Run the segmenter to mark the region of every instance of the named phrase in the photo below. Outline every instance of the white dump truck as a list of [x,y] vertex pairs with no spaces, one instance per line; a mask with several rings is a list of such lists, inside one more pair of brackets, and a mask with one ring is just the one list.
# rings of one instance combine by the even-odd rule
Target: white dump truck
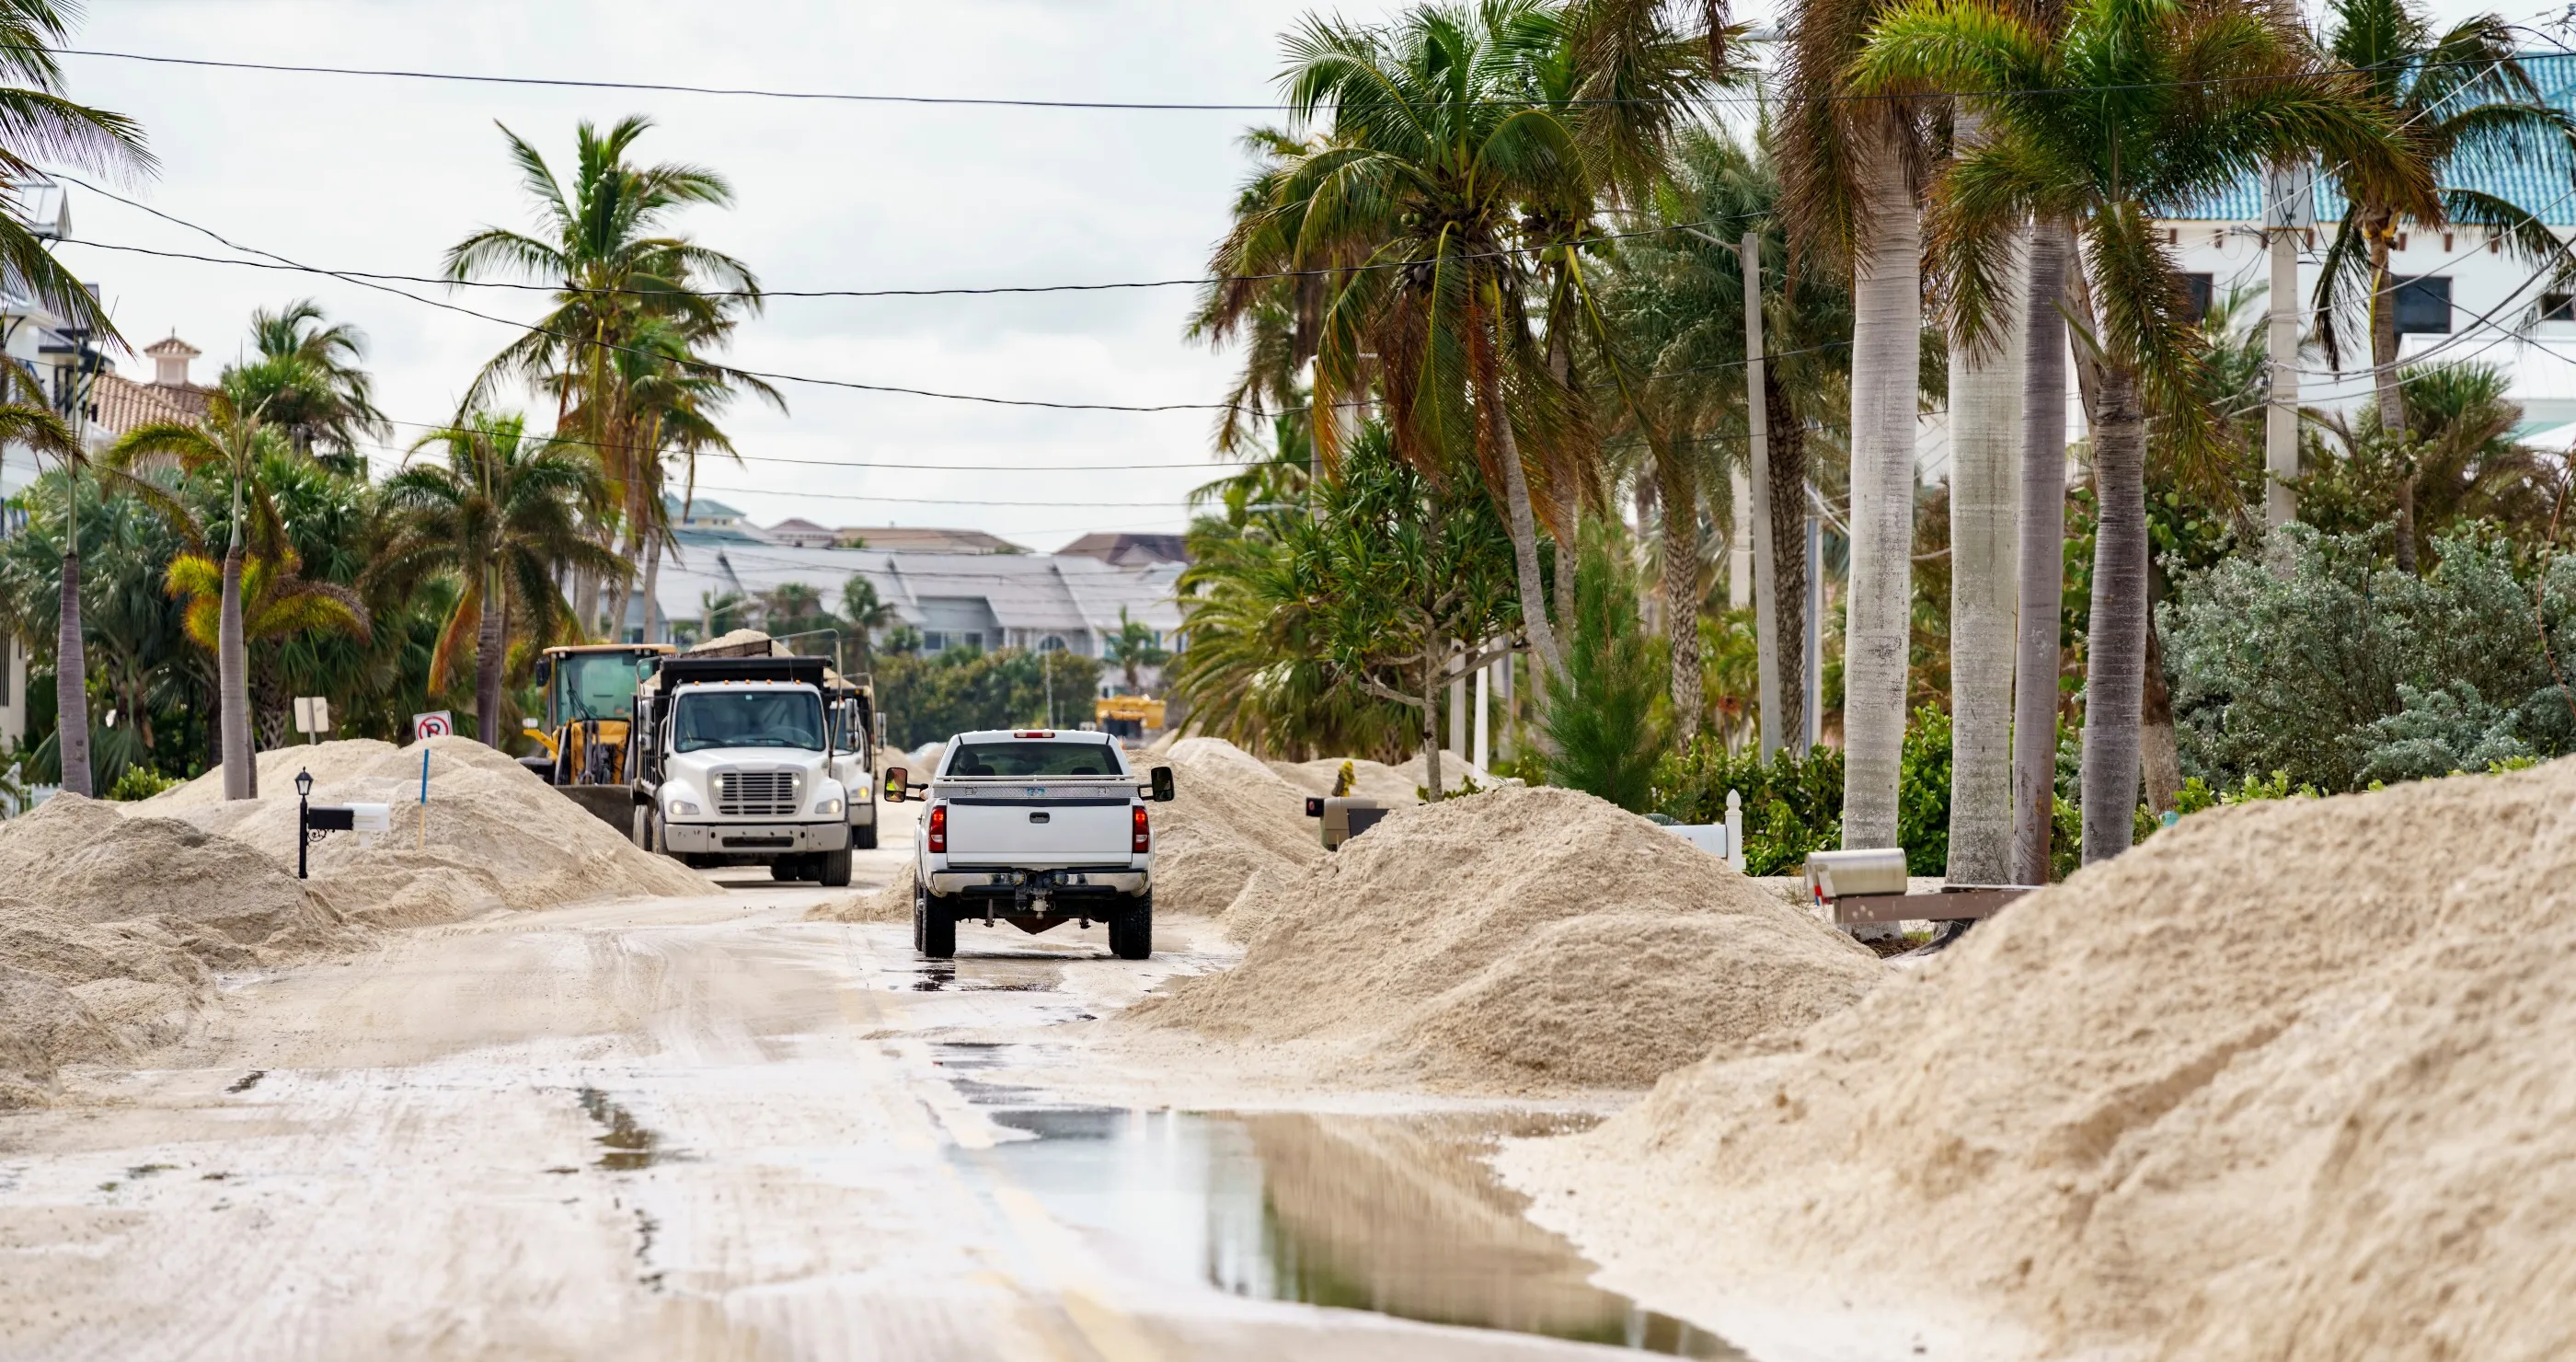
[[[849,884],[855,831],[852,801],[867,804],[865,756],[871,742],[860,709],[845,700],[831,700],[827,663],[820,657],[682,657],[666,658],[638,687],[630,769],[646,847],[698,868],[764,865],[780,880],[805,879],[836,887]],[[873,807],[863,821],[873,846]]]
[[885,771],[885,801],[921,800],[928,805],[915,830],[915,947],[930,959],[954,956],[958,921],[1006,922],[1032,935],[1068,921],[1105,921],[1114,955],[1141,960],[1152,954],[1153,833],[1147,805],[1174,797],[1171,768],[1157,766],[1141,784],[1117,740],[1101,733],[1031,729],[966,732],[951,737],[930,780],[916,785],[901,766]]

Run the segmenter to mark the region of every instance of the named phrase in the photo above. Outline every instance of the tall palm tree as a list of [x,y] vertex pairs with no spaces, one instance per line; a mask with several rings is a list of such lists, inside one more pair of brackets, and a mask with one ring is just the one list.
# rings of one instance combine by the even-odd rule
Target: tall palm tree
[[[2435,37],[2422,12],[2406,0],[2335,0],[2326,45],[2334,65],[2362,83],[2391,120],[2404,127],[2422,162],[2440,182],[2461,168],[2489,167],[2533,157],[2555,165],[2576,150],[2576,118],[2548,103],[2517,57],[2516,27],[2493,15],[2473,17]],[[2379,427],[2399,459],[2396,556],[2401,569],[2415,571],[2419,552],[2415,472],[2401,378],[2392,249],[2399,231],[2457,225],[2485,229],[2519,260],[2552,272],[2557,283],[2576,277],[2576,251],[2534,211],[2493,194],[2445,181],[2435,202],[2425,203],[2412,179],[2383,184],[2364,174],[2343,177],[2347,203],[2317,282],[2318,335],[2330,362],[2338,365],[2346,343],[2338,318],[2359,303],[2366,309]]]
[[[356,592],[335,583],[310,579],[269,489],[284,476],[283,461],[302,456],[271,449],[248,479],[247,494],[236,504],[247,525],[233,537],[243,548],[220,562],[193,548],[172,556],[162,578],[166,593],[185,602],[183,626],[190,640],[221,655],[228,607],[244,659],[251,644],[274,642],[313,632],[334,632],[363,643],[371,636],[371,616]],[[193,544],[201,539],[203,529],[191,520],[180,525]],[[250,794],[257,796],[255,761],[251,766]],[[245,665],[244,696],[251,690]],[[252,713],[246,697],[243,712]]]
[[1907,706],[1918,377],[1921,361],[1921,231],[1914,186],[1921,173],[1921,117],[1915,101],[1899,98],[1849,99],[1848,73],[1873,24],[1894,7],[1892,0],[1802,0],[1784,19],[1788,41],[1782,150],[1791,226],[1802,252],[1850,272],[1853,307],[1849,435],[1850,545],[1844,663],[1845,782],[1842,827],[1845,847],[1897,846],[1899,769]]
[[[0,0],[0,211],[0,269],[80,336],[121,346],[121,339],[103,307],[74,274],[60,264],[18,211],[29,189],[51,186],[37,162],[51,161],[107,173],[148,174],[157,167],[137,122],[123,115],[79,104],[61,95],[65,81],[54,51],[81,12],[76,0]],[[67,512],[61,588],[64,603],[57,660],[57,721],[62,737],[62,788],[84,795],[92,794],[79,595],[78,492],[82,459],[76,432],[66,444],[13,405],[0,420],[31,448],[57,458],[63,465]],[[31,391],[29,401],[41,408],[44,397]]]
[[[1741,236],[1756,231],[1763,268],[1762,310],[1766,352],[1763,400],[1768,429],[1770,563],[1762,570],[1773,589],[1755,608],[1770,611],[1783,712],[1773,717],[1784,733],[1803,732],[1803,650],[1806,586],[1802,539],[1808,503],[1808,434],[1838,428],[1847,414],[1850,298],[1835,279],[1808,274],[1792,279],[1786,271],[1801,263],[1786,248],[1778,171],[1765,129],[1749,147],[1712,130],[1686,135],[1675,149],[1673,178],[1650,219],[1674,230],[1623,242],[1615,276],[1602,295],[1618,343],[1636,354],[1648,416],[1671,429],[1658,463],[1696,464],[1698,479],[1713,480],[1715,463],[1735,461],[1748,432]],[[1696,524],[1677,525],[1671,496],[1666,496],[1666,538],[1696,536]],[[1668,552],[1666,570],[1668,610],[1679,587]]]
[[[1514,544],[1521,626],[1542,668],[1553,670],[1560,658],[1538,552],[1538,514],[1577,489],[1532,482],[1557,465],[1557,445],[1582,438],[1574,397],[1548,365],[1530,328],[1530,268],[1514,248],[1526,212],[1588,213],[1595,196],[1581,141],[1565,120],[1530,103],[1530,69],[1562,51],[1562,16],[1540,0],[1486,0],[1474,7],[1420,7],[1379,28],[1311,17],[1287,40],[1289,66],[1282,79],[1295,117],[1329,124],[1321,143],[1283,150],[1268,205],[1243,217],[1220,251],[1217,272],[1235,277],[1314,268],[1342,268],[1319,314],[1312,393],[1316,410],[1331,413],[1381,392],[1400,456],[1431,472],[1462,462],[1479,469]],[[1322,419],[1313,429],[1324,467],[1336,465],[1349,433],[1339,419]]]
[[433,687],[445,685],[472,639],[477,737],[487,745],[498,747],[503,669],[514,615],[530,639],[551,641],[568,622],[569,608],[556,587],[557,569],[569,565],[613,567],[615,555],[581,530],[577,508],[599,474],[596,459],[575,446],[527,436],[522,416],[475,412],[455,427],[433,433],[414,445],[414,453],[434,445],[443,449],[444,462],[409,465],[385,482],[384,495],[401,520],[395,539],[367,573],[368,580],[415,581],[438,572],[453,573],[462,587],[443,627],[429,668]]
[[111,467],[175,466],[188,473],[221,476],[229,487],[228,544],[221,564],[217,640],[219,731],[226,800],[257,797],[242,608],[246,498],[261,458],[282,443],[281,434],[265,425],[263,408],[240,406],[237,391],[219,389],[211,395],[206,417],[199,423],[152,422],[128,432],[106,454]]
[[373,403],[372,377],[361,365],[367,351],[364,333],[348,323],[329,324],[318,302],[299,298],[278,311],[254,310],[250,328],[255,357],[226,375],[243,400],[264,410],[267,424],[284,432],[299,453],[311,455],[320,450],[345,457],[355,452],[363,438],[389,439],[393,426]]
[[2297,33],[2239,0],[2077,0],[2054,32],[1985,0],[1914,0],[1880,20],[1850,69],[1850,89],[1869,97],[1945,88],[1987,91],[1988,141],[1961,149],[1933,189],[1933,261],[1944,277],[1954,325],[1970,339],[1992,335],[2006,294],[2004,261],[2025,220],[2068,224],[2083,243],[2095,381],[2089,386],[2099,507],[2088,640],[2082,807],[2086,863],[2117,855],[2133,838],[2147,631],[2146,422],[2152,413],[2185,449],[2215,449],[2225,435],[2196,397],[2205,336],[2155,224],[2159,206],[2192,202],[2230,186],[2268,163],[2322,153],[2331,164],[2415,190],[2408,202],[2430,203],[2431,185],[2384,107],[2362,98],[2357,82],[2317,70]]
[[712,170],[683,164],[632,165],[626,157],[652,123],[630,115],[603,132],[586,120],[577,129],[575,162],[569,183],[559,178],[534,146],[504,126],[503,132],[540,225],[537,234],[485,226],[448,249],[444,271],[455,281],[508,277],[556,285],[552,310],[485,365],[465,399],[466,410],[484,406],[505,383],[524,380],[558,400],[557,436],[590,442],[620,505],[630,562],[613,625],[620,629],[661,513],[660,447],[646,447],[639,428],[644,419],[618,360],[639,347],[651,322],[673,323],[697,342],[719,339],[732,316],[760,311],[758,279],[745,263],[666,230],[673,215],[690,205],[727,206],[733,197],[729,182]]
[[1144,666],[1158,667],[1169,661],[1172,654],[1160,644],[1156,632],[1142,622],[1130,618],[1126,608],[1121,607],[1120,627],[1105,640],[1103,660],[1121,668],[1128,692],[1135,695],[1142,692],[1140,672]]
[[67,486],[65,520],[59,583],[60,598],[57,639],[57,721],[60,787],[86,796],[93,794],[86,701],[87,671],[82,622],[77,490],[71,486],[89,459],[84,445],[56,413],[34,402],[11,402],[0,406],[0,445],[21,445],[58,463]]
[[861,670],[873,670],[873,640],[876,633],[900,622],[900,617],[893,605],[880,598],[872,582],[863,576],[854,574],[843,584],[841,622],[850,632]]

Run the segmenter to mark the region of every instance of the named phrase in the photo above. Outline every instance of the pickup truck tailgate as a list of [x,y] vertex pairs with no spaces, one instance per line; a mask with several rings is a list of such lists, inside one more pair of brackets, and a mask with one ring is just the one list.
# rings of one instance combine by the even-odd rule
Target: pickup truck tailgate
[[948,801],[949,855],[953,862],[972,862],[988,856],[998,862],[1023,863],[1033,859],[1085,863],[1126,862],[1132,849],[1132,803],[1126,796],[1094,796],[1049,799],[959,797]]

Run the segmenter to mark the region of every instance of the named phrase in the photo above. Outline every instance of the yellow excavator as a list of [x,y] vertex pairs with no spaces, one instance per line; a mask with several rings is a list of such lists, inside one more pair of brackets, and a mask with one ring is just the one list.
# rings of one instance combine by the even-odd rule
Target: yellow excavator
[[600,819],[631,837],[636,814],[629,774],[624,768],[639,681],[676,650],[669,644],[610,643],[551,647],[541,652],[534,675],[544,697],[543,714],[524,719],[523,730],[546,748],[546,756],[521,758],[524,763]]
[[1100,731],[1124,738],[1140,738],[1146,731],[1163,729],[1166,719],[1166,705],[1163,700],[1144,696],[1122,694],[1100,698],[1095,701],[1095,721]]

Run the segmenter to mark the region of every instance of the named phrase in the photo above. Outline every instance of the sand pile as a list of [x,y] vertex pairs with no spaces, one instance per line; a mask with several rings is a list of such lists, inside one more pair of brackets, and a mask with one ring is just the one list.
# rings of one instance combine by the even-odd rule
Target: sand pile
[[1175,800],[1148,806],[1155,837],[1155,904],[1158,914],[1216,915],[1225,912],[1259,871],[1309,866],[1323,858],[1318,825],[1303,815],[1305,792],[1282,778],[1261,761],[1220,738],[1186,738],[1174,744],[1165,756],[1144,765],[1166,764],[1174,768]]
[[[348,739],[275,748],[255,754],[259,786],[263,798],[294,798],[293,779],[299,770],[310,770],[318,785],[372,771],[400,748],[377,739]],[[221,767],[141,802],[159,816],[174,816],[179,809],[213,806],[224,801]]]
[[312,885],[349,916],[373,923],[414,924],[451,920],[498,908],[527,911],[595,897],[704,894],[710,882],[674,861],[645,852],[504,755],[469,738],[447,737],[429,740],[430,775],[424,847],[419,803],[422,744],[399,750],[384,744],[333,743],[311,749],[318,759],[277,763],[284,777],[272,783],[270,753],[262,753],[263,790],[283,790],[254,801],[186,803],[197,782],[136,806],[154,813],[169,799],[177,817],[253,846],[291,871],[296,853],[296,805],[291,782],[296,770],[309,767],[315,776],[312,803],[381,803],[391,806],[392,830],[384,835],[332,833],[310,850]]
[[1244,961],[1232,971],[1184,980],[1130,1013],[1141,1024],[1290,1049],[1317,1067],[1462,1088],[1642,1087],[1670,1068],[1846,1007],[1884,977],[1868,951],[1750,885],[1723,862],[1596,798],[1563,789],[1517,787],[1402,811],[1301,873],[1267,876],[1227,911],[1228,930],[1247,942]]
[[175,1037],[211,992],[210,968],[240,968],[289,960],[364,939],[273,861],[250,847],[176,819],[125,815],[116,805],[59,794],[29,814],[0,824],[0,999],[0,1107],[36,1101],[59,1064],[106,1057],[128,1044],[154,1044]]
[[[1420,758],[1415,758],[1412,771],[1364,759],[1350,759],[1355,779],[1349,794],[1374,799],[1388,807],[1402,807],[1420,802],[1417,790],[1422,786]],[[1344,758],[1323,758],[1299,763],[1272,761],[1266,763],[1273,771],[1308,795],[1331,796]],[[1443,772],[1455,781],[1448,767]]]
[[908,861],[901,865],[887,883],[874,889],[862,890],[823,901],[806,912],[806,920],[854,922],[907,922],[911,920],[916,879],[913,865]]
[[1713,1061],[1669,1076],[1649,1100],[1585,1137],[1515,1147],[1504,1167],[1627,1288],[1727,1325],[1759,1292],[1832,1274],[1837,1294],[1927,1310],[1966,1306],[2035,1335],[2042,1356],[2131,1347],[2119,1355],[2179,1359],[2576,1357],[2576,1071],[2564,1053],[2576,1012],[2576,761],[2528,772],[2424,782],[2336,800],[2261,802],[2208,812],[2001,915],[1931,964],[1803,1033],[1784,1054]]

